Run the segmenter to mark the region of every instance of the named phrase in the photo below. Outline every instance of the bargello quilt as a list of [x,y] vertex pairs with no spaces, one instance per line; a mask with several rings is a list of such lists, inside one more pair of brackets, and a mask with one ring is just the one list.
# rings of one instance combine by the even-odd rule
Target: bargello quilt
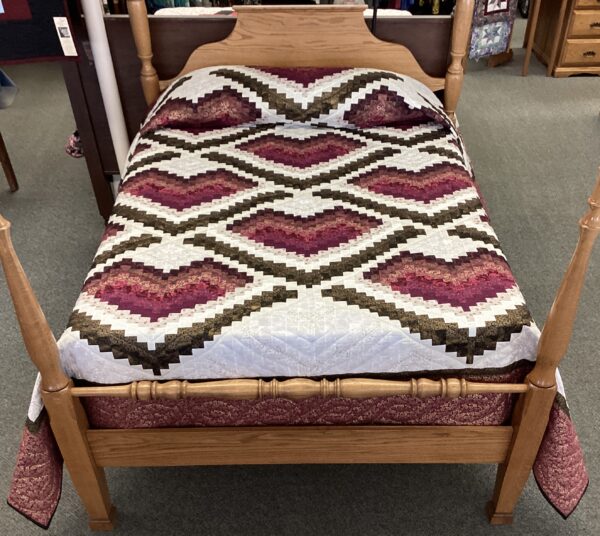
[[[539,334],[488,219],[459,134],[431,90],[413,79],[388,72],[363,69],[263,69],[231,66],[198,70],[175,81],[159,99],[134,140],[112,216],[59,346],[64,369],[72,378],[106,384],[140,380],[358,376],[413,377],[465,376],[484,381],[521,381],[533,365]],[[482,395],[450,402],[437,399],[424,401],[395,397],[357,401],[172,401],[148,403],[106,399],[85,401],[92,425],[107,427],[291,424],[502,424],[510,415],[512,396]],[[535,473],[546,496],[564,516],[574,509],[588,484],[582,453],[562,395],[558,397]],[[60,485],[55,466],[61,461],[34,396],[9,503],[42,525],[48,525],[58,497],[41,507],[29,485],[34,475],[27,462],[46,453],[48,479]]]

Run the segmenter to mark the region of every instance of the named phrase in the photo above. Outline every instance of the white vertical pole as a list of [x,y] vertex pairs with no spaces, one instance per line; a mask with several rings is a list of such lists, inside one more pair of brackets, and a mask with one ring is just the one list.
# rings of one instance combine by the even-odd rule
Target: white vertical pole
[[126,158],[130,145],[113,65],[103,18],[104,14],[101,0],[81,0],[86,25],[102,97],[115,153],[121,176],[123,176]]

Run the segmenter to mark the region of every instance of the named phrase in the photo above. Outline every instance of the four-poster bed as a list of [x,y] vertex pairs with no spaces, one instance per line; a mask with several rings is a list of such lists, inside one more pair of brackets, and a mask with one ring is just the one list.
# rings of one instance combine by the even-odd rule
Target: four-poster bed
[[[58,347],[12,246],[8,222],[0,217],[0,255],[28,353],[40,372],[43,399],[53,432],[73,482],[89,514],[91,529],[109,531],[114,526],[115,510],[111,503],[103,467],[285,463],[499,463],[495,493],[487,509],[491,524],[510,524],[514,507],[534,464],[557,393],[556,370],[565,355],[594,239],[600,233],[600,179],[590,200],[590,212],[580,221],[581,237],[540,338],[536,361],[524,380],[478,381],[477,376],[447,370],[437,377],[410,376],[410,369],[396,379],[353,374],[354,369],[293,378],[290,374],[246,374],[197,382],[177,378],[168,380],[107,381],[107,386],[76,382],[65,371]],[[393,312],[383,301],[353,292],[339,284],[342,262],[332,262],[322,271],[284,270],[279,263],[239,253],[196,231],[216,222],[212,214],[196,213],[193,221],[179,218],[168,222],[163,208],[150,218],[128,203],[144,185],[137,186],[135,171],[160,157],[180,159],[183,167],[197,164],[198,159],[185,161],[189,147],[212,146],[240,134],[238,123],[231,125],[231,108],[239,105],[227,100],[224,133],[211,140],[212,125],[204,130],[194,123],[193,132],[182,108],[187,83],[200,79],[202,89],[221,77],[230,84],[199,96],[192,111],[220,91],[228,95],[236,83],[252,89],[277,110],[274,128],[265,119],[267,109],[257,100],[253,106],[239,106],[244,117],[263,111],[260,121],[254,127],[259,136],[243,137],[244,145],[265,156],[265,145],[257,145],[264,128],[270,133],[269,142],[289,138],[289,128],[309,140],[308,128],[293,121],[315,121],[318,138],[342,155],[341,140],[354,151],[370,151],[362,136],[388,144],[390,132],[398,134],[399,154],[409,154],[413,145],[443,136],[445,145],[416,147],[414,155],[447,165],[454,159],[461,165],[452,171],[452,180],[476,195],[472,180],[464,175],[469,169],[453,122],[463,80],[462,62],[465,56],[473,7],[472,0],[458,0],[446,78],[434,78],[425,73],[407,48],[377,40],[368,32],[360,7],[240,7],[235,31],[224,41],[198,47],[174,81],[160,82],[152,63],[153,53],[145,6],[142,0],[128,0],[131,23],[142,67],[141,77],[146,103],[156,104],[131,151],[120,201],[94,263],[107,273],[124,263],[128,278],[144,269],[139,262],[124,258],[124,246],[135,240],[144,249],[165,238],[173,247],[201,248],[194,251],[214,249],[213,260],[190,265],[246,286],[249,277],[267,276],[292,281],[287,289],[277,286],[243,303],[249,315],[263,306],[278,307],[291,295],[295,299],[303,293],[314,298],[316,288],[323,303],[338,305],[354,296],[356,303],[347,303],[352,311],[365,304],[380,317],[422,322],[422,317]],[[402,425],[233,426],[180,428],[94,428],[84,402],[102,399],[185,402],[188,398],[234,401],[351,399],[356,401],[406,396],[425,400],[435,397],[460,400],[471,395],[519,395],[510,423],[493,425]],[[471,205],[465,196],[449,213],[409,213],[414,225],[407,228],[405,210],[370,199],[367,205],[346,192],[326,189],[315,179],[306,180],[315,195],[310,203],[320,203],[328,196],[342,201],[335,218],[354,218],[343,228],[380,226],[395,228],[394,234],[375,241],[369,250],[383,251],[380,244],[389,244],[390,252],[406,241],[445,225],[454,218],[471,217],[474,228],[457,225],[447,230],[455,236],[486,245],[485,278],[492,271],[511,281],[477,197]],[[171,368],[172,357],[165,368],[150,351],[172,343],[169,333],[157,335],[143,350],[126,335],[128,327],[109,333],[103,325],[94,324],[94,314],[84,315],[85,303],[73,314],[70,329],[89,333],[90,346],[105,360],[107,348],[115,352],[120,343],[132,353],[119,350],[113,361],[125,359],[144,378]],[[336,76],[346,76],[354,96],[371,83],[382,107],[401,107],[399,131],[372,128],[373,114],[348,108],[344,119],[353,113],[357,125],[367,117],[365,128],[338,127],[339,117],[330,110],[344,100],[330,85]],[[265,184],[268,203],[297,196],[299,209],[306,206],[305,184],[293,177],[265,170],[250,179],[246,170],[226,185],[249,189],[249,182]],[[288,87],[309,86],[317,68],[329,100],[307,120],[307,108],[299,108],[281,93]],[[473,355],[483,355],[470,331],[427,320],[432,340],[445,328],[456,340],[440,343],[457,348],[459,356],[464,349],[468,364]],[[519,301],[493,328],[501,334],[497,342],[508,345],[514,328],[526,334],[534,331],[524,312],[523,320],[515,320],[516,310],[523,310]],[[236,303],[207,322],[200,346],[207,345],[224,329],[223,318],[229,316],[228,330],[244,319]],[[258,212],[244,212],[244,219],[229,211],[227,228],[253,235],[261,224],[250,221]],[[98,286],[104,274],[93,269],[84,289],[110,293],[120,283],[114,278],[104,289]],[[187,347],[199,344],[191,322],[176,336]],[[136,235],[112,246],[110,239],[130,224]],[[320,236],[313,234],[299,246],[309,263],[308,252]],[[444,90],[444,112],[425,90]],[[191,210],[186,195],[171,194],[179,210]],[[163,322],[156,303],[143,306],[153,321]],[[369,266],[368,278],[387,278],[380,264]],[[133,304],[111,308],[119,322],[136,322],[120,312]],[[323,183],[333,182],[342,171],[321,174]],[[306,69],[282,81],[282,69]],[[167,258],[162,281],[175,271]],[[232,158],[222,153],[222,169],[230,169]],[[314,221],[314,217],[285,216],[288,221]],[[287,141],[286,149],[293,156],[299,141]],[[354,253],[351,270],[366,260]],[[265,80],[278,84],[275,94],[265,87]],[[139,234],[137,230],[154,228],[156,235]],[[394,157],[388,145],[377,153]],[[414,257],[418,262],[430,262],[421,252]],[[266,70],[224,66],[257,65]],[[161,129],[165,121],[175,121],[171,130]],[[359,207],[353,214],[347,207],[350,201]],[[223,269],[227,254],[236,259]],[[218,153],[204,153],[206,158],[218,158]],[[156,189],[143,191],[155,197]],[[242,262],[251,268],[240,272]],[[364,174],[351,179],[365,181]],[[517,286],[510,283],[514,298]]]

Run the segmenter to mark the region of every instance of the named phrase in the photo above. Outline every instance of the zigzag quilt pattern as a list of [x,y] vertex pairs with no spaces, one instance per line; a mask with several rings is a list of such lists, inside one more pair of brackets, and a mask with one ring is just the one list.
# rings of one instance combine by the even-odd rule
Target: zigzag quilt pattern
[[358,69],[261,69],[245,67],[222,67],[199,70],[176,81],[160,98],[132,144],[126,172],[113,213],[60,345],[64,367],[75,377],[105,383],[151,378],[208,378],[393,374],[415,371],[504,367],[523,359],[534,359],[538,333],[484,210],[461,139],[434,94],[415,80],[387,72]]

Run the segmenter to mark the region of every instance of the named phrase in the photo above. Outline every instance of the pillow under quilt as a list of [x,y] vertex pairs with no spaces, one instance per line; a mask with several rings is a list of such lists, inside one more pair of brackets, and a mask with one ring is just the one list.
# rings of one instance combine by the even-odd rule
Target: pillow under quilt
[[[142,135],[163,128],[180,129],[195,133],[253,123],[283,123],[296,122],[340,128],[409,127],[432,121],[449,125],[441,103],[430,89],[416,80],[390,72],[364,69],[298,68],[221,67],[197,70],[175,81],[159,99],[141,129]],[[286,95],[279,93],[265,83],[265,78],[273,77],[286,87]],[[262,100],[259,104],[249,99],[249,91],[260,96]],[[368,95],[364,99],[361,89]]]

